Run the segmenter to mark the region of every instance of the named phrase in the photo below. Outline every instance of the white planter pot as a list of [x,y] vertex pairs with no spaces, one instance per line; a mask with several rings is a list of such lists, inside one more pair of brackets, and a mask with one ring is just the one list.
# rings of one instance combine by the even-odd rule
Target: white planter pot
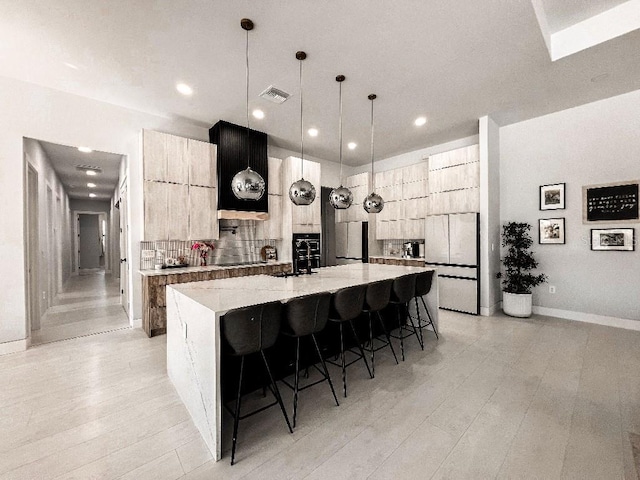
[[503,309],[504,313],[510,316],[526,318],[531,316],[532,312],[532,294],[518,294],[503,292]]

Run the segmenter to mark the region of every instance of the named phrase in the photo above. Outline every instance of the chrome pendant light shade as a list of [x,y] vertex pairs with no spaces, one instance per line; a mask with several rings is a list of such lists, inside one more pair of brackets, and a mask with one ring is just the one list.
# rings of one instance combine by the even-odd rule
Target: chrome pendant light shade
[[353,201],[353,195],[351,191],[345,187],[341,186],[334,189],[330,192],[330,196],[329,200],[331,205],[336,209],[346,209],[350,207]]
[[232,190],[235,196],[240,199],[257,201],[264,195],[265,189],[265,182],[261,175],[260,175],[249,167],[237,173],[232,180]]
[[246,48],[245,52],[246,66],[246,107],[247,129],[247,168],[238,172],[233,178],[231,184],[232,191],[236,198],[241,200],[254,201],[261,199],[265,192],[266,188],[265,181],[261,175],[250,168],[250,151],[249,138],[250,134],[249,113],[249,31],[253,29],[254,25],[250,19],[241,19],[241,26],[246,32]]
[[316,191],[314,186],[308,181],[303,178],[295,182],[290,186],[289,193],[289,198],[295,205],[300,206],[310,205],[314,200],[316,196]]
[[303,111],[303,72],[302,61],[306,59],[306,53],[299,50],[296,54],[296,58],[299,62],[300,99],[300,124],[301,146],[301,177],[298,181],[293,182],[289,189],[289,199],[297,206],[306,206],[312,204],[316,197],[316,189],[310,182],[304,179],[304,134]]
[[329,200],[334,209],[346,209],[350,207],[353,201],[353,195],[351,191],[342,185],[342,149],[343,145],[342,130],[342,83],[345,79],[345,75],[338,75],[335,80],[339,83],[339,148],[340,170],[340,186],[332,190],[329,196]]
[[380,213],[384,207],[384,201],[381,196],[375,193],[374,159],[374,112],[373,101],[377,98],[375,94],[371,94],[367,97],[371,102],[371,174],[372,192],[363,200],[363,207],[367,213]]

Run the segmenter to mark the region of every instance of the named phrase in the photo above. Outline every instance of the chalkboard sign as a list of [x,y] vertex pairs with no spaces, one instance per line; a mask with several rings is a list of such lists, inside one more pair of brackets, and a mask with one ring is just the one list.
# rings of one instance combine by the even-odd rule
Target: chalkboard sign
[[638,203],[639,183],[624,183],[626,184],[591,186],[583,187],[585,206],[586,220],[590,222],[599,221],[626,221],[639,219],[639,208]]

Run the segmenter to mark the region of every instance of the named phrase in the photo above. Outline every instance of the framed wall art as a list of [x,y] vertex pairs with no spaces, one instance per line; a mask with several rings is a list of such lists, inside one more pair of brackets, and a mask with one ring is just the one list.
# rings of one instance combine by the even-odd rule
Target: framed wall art
[[552,218],[548,219],[539,219],[539,244],[565,244],[565,218]]
[[591,250],[596,251],[635,251],[635,229],[631,228],[615,228],[613,229],[591,229]]
[[565,183],[559,183],[557,184],[546,185],[540,186],[540,210],[548,210],[565,209]]
[[634,223],[639,221],[639,181],[630,181],[607,184],[583,186],[583,223],[599,222],[620,223]]

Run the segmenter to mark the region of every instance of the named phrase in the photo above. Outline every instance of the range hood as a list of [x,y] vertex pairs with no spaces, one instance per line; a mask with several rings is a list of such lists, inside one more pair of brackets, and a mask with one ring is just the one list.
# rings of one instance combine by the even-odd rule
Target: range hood
[[262,198],[256,201],[241,200],[236,198],[231,189],[231,182],[235,174],[239,171],[246,168],[248,154],[251,168],[262,176],[265,180],[267,192],[268,185],[267,134],[251,129],[247,132],[247,128],[224,121],[218,121],[209,131],[210,143],[217,144],[218,214],[218,219],[259,220],[268,220],[268,195],[266,191]]

